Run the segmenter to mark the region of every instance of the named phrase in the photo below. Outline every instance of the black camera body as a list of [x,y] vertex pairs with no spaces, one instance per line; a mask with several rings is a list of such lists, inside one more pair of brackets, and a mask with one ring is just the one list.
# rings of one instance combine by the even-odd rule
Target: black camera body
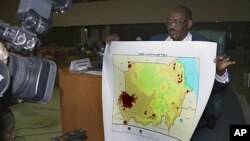
[[60,13],[62,13],[66,11],[71,5],[72,1],[70,0],[20,0],[20,3],[17,12],[17,19],[22,23],[21,27],[13,26],[11,26],[7,23],[1,20],[0,21],[0,36],[15,48],[15,50],[19,51],[23,50],[23,49],[32,51],[35,47],[39,45],[40,41],[37,36],[38,35],[42,35],[47,33],[51,27],[53,22],[52,17],[53,12]]
[[[0,66],[0,98],[6,95],[10,95],[14,98],[26,101],[40,103],[46,103],[50,100],[52,93],[54,85],[57,69],[56,64],[52,61],[34,57],[24,57],[11,53],[9,55],[8,65],[6,67],[1,61]],[[53,12],[62,13],[67,10],[71,6],[72,0],[20,0],[20,2],[17,13],[17,19],[22,23],[21,27],[15,26],[11,26],[7,23],[1,20],[0,21],[0,36],[3,40],[17,51],[27,50],[32,51],[35,47],[40,45],[40,41],[37,35],[42,35],[47,33],[51,27],[53,22],[52,17]]]

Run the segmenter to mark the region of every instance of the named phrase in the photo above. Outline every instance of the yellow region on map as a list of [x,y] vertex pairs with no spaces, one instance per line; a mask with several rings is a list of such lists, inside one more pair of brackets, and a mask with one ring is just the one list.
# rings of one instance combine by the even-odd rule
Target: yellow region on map
[[183,109],[182,105],[186,95],[192,90],[188,86],[185,81],[185,71],[182,64],[176,60],[174,60],[167,64],[166,64],[130,61],[128,61],[128,70],[124,72],[125,86],[125,90],[120,92],[116,104],[119,105],[119,110],[124,120],[123,124],[127,124],[132,118],[137,123],[144,125],[153,124],[151,125],[157,126],[164,121],[168,129],[169,130],[173,125],[175,121],[180,115]]

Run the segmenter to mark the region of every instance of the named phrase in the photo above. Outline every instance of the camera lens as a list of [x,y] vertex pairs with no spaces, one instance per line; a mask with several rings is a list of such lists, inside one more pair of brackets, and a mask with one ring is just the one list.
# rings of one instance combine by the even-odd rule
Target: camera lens
[[51,61],[35,57],[22,57],[12,53],[10,53],[9,56],[9,66],[8,64],[10,75],[10,91],[13,96],[13,97],[27,101],[39,103],[47,103],[50,99],[52,94],[57,68],[55,63]]
[[29,73],[29,69],[28,71],[27,66],[26,60],[23,59],[23,57],[19,57],[19,56],[14,54],[10,54],[10,62],[8,66],[10,71],[11,81],[11,90],[12,94],[16,96],[19,92],[20,93],[26,84],[26,81],[28,81],[28,79],[27,77]]

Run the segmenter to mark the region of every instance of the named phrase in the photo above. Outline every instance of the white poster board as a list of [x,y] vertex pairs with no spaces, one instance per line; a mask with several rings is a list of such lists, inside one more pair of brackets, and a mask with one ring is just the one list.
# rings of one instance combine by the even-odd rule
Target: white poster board
[[109,46],[107,46],[104,54],[102,80],[102,90],[103,110],[105,141],[163,141],[190,140],[209,98],[213,85],[215,74],[215,62],[217,44],[212,42],[193,42],[185,41],[177,42],[155,41],[143,41],[141,42],[114,42]]

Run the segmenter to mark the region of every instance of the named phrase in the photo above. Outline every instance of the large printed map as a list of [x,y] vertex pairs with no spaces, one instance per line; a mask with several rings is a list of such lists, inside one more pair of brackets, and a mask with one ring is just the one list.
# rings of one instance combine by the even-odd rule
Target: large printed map
[[[191,130],[196,112],[198,95],[199,65],[199,60],[196,58],[172,57],[162,56],[164,57],[146,56],[113,55],[114,77],[114,99],[113,119],[112,121],[114,125],[122,126],[125,125],[131,128],[128,128],[129,131],[132,127],[139,127],[148,130],[154,131],[179,140],[184,140]],[[121,132],[127,132],[125,130]]]

